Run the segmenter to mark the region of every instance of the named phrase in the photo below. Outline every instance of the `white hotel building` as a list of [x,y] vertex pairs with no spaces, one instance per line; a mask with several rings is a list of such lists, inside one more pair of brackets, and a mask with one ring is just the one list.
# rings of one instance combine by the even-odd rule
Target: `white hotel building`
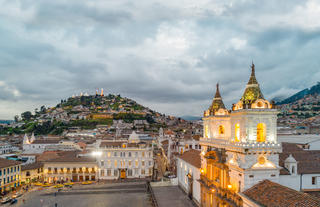
[[151,143],[141,142],[138,137],[134,132],[128,140],[118,140],[114,141],[110,140],[98,140],[95,144],[95,148],[93,152],[97,157],[97,159],[99,166],[99,179],[108,179],[131,178],[144,178],[151,177],[153,173],[153,151]]

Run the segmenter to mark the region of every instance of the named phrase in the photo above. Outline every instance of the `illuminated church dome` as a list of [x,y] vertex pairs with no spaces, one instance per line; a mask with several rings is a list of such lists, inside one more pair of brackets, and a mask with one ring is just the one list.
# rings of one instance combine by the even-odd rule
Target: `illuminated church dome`
[[223,102],[219,89],[219,84],[217,84],[216,87],[216,91],[215,96],[213,100],[211,105],[207,111],[205,111],[205,116],[216,115],[226,115],[228,112]]
[[233,110],[244,109],[249,108],[271,108],[271,104],[266,100],[265,100],[260,88],[259,84],[255,76],[255,66],[252,62],[251,69],[251,75],[246,87],[245,91],[239,102],[233,107]]

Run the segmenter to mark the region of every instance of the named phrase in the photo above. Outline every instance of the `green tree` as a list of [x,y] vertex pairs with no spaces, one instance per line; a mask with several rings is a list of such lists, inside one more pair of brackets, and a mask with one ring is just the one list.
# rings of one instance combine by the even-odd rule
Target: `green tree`
[[22,120],[29,121],[32,117],[32,113],[29,111],[27,111],[21,114],[21,116]]
[[20,116],[16,115],[14,117],[15,122],[18,122],[19,121],[19,117]]

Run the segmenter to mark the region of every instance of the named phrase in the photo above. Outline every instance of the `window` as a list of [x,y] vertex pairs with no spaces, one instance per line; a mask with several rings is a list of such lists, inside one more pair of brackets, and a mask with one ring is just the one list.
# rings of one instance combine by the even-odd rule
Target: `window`
[[142,161],[142,166],[145,166],[145,161]]
[[219,135],[221,135],[225,134],[225,129],[223,125],[220,125],[219,128]]
[[104,176],[105,172],[104,170],[101,170],[101,176]]
[[149,161],[149,166],[152,166],[152,161]]
[[108,160],[108,166],[111,166],[111,162],[112,161]]
[[130,168],[128,171],[128,176],[132,176],[132,170]]
[[312,177],[312,185],[316,185],[316,177]]
[[107,169],[107,176],[111,176],[111,169]]
[[145,157],[145,152],[142,152],[142,157]]
[[130,159],[129,163],[129,167],[133,166],[132,165],[132,161]]
[[145,174],[145,170],[143,169],[141,169],[141,174],[144,175]]
[[138,167],[138,160],[135,161],[135,166]]
[[117,157],[117,152],[114,152],[114,157]]
[[128,156],[131,157],[131,152],[130,153],[129,151]]
[[205,138],[208,138],[208,133],[209,135],[208,129],[209,131],[208,126],[209,125],[205,125]]
[[240,140],[240,124],[237,123],[235,126],[235,142],[239,142]]
[[27,171],[26,174],[26,176],[30,176],[30,171]]
[[108,152],[107,155],[109,157],[111,157],[111,152]]
[[138,175],[139,173],[138,169],[134,169],[135,175]]
[[117,160],[114,161],[114,166],[117,167]]
[[114,170],[114,176],[118,176],[118,170]]
[[138,152],[135,152],[135,157],[138,157]]
[[101,161],[101,164],[99,165],[104,166],[104,161]]
[[2,170],[0,170],[0,176],[2,176]]
[[266,127],[264,123],[259,123],[257,126],[257,140],[255,141],[260,142],[265,142],[266,140]]

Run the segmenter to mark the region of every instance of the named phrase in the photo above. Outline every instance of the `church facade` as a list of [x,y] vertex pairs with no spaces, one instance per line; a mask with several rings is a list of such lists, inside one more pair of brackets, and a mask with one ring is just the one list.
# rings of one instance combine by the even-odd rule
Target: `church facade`
[[274,108],[274,105],[265,99],[255,76],[255,67],[252,63],[251,70],[251,75],[244,92],[238,103],[233,104],[231,111],[225,108],[219,89],[219,85],[217,85],[216,93],[211,105],[204,113],[203,121],[204,133],[200,141],[202,147],[201,158],[201,206],[216,206],[220,207],[235,206],[246,206],[240,193],[265,180],[269,180],[278,183],[280,171],[279,160],[279,155],[282,151],[281,145],[277,139],[277,115],[278,111]]

